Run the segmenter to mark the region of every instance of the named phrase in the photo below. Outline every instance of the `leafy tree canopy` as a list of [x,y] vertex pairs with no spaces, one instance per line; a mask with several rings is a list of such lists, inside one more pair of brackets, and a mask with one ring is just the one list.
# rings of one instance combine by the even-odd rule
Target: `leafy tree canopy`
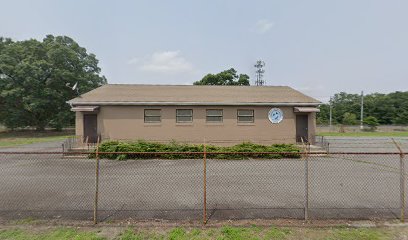
[[[387,94],[375,93],[364,96],[364,119],[370,116],[375,118],[378,122],[378,124],[395,124],[408,125],[408,92],[397,92]],[[360,120],[361,96],[358,94],[350,94],[343,92],[335,94],[331,101],[332,109],[332,118],[333,124],[348,124],[344,122],[344,113],[351,113],[357,116],[357,120]],[[324,104],[320,106],[320,112],[316,121],[320,124],[329,124],[329,114],[330,104]]]
[[208,74],[205,76],[199,81],[194,82],[193,84],[196,85],[246,85],[250,85],[249,79],[250,79],[248,75],[244,74],[240,74],[238,75],[236,70],[233,68],[226,70],[216,74]]
[[346,112],[343,116],[342,123],[346,125],[353,125],[357,124],[357,119],[355,114],[353,113]]
[[64,36],[56,36],[48,35],[41,41],[33,39],[21,41],[14,41],[10,39],[0,38],[0,123],[12,129],[20,127],[34,127],[40,130],[48,126],[59,129],[73,122],[73,115],[65,101],[77,97],[77,92],[66,86],[69,82],[71,87],[78,81],[79,95],[107,83],[106,78],[100,75],[101,70],[98,66],[98,61],[94,54],[89,53],[71,38]]

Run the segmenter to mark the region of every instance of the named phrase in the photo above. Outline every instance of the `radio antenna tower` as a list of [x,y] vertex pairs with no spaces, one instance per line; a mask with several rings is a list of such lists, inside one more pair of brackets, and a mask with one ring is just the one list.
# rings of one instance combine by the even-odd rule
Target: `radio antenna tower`
[[262,68],[265,66],[265,62],[261,60],[258,60],[254,66],[256,67],[256,78],[255,85],[258,86],[262,86],[266,84],[266,82],[263,78],[263,77],[265,70]]

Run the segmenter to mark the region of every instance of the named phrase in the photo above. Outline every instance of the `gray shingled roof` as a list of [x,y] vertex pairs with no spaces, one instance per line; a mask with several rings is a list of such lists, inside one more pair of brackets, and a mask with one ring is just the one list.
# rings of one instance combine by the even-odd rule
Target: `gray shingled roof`
[[321,103],[320,101],[305,95],[298,91],[286,86],[208,86],[186,85],[146,85],[124,84],[106,84],[67,102],[73,105],[269,105],[273,104],[278,105],[306,105],[315,106]]

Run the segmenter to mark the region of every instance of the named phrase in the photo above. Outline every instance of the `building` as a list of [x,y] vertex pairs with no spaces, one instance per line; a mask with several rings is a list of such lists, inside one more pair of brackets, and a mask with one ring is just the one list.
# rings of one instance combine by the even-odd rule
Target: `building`
[[135,140],[141,139],[162,142],[174,140],[182,142],[201,143],[206,139],[208,143],[227,145],[235,144],[247,141],[263,144],[284,143],[292,143],[299,142],[302,138],[313,143],[315,132],[317,107],[320,102],[289,87],[283,86],[235,86],[141,85],[109,84],[100,87],[67,102],[76,113],[76,136],[82,137],[90,142],[95,142],[99,135],[102,139]]

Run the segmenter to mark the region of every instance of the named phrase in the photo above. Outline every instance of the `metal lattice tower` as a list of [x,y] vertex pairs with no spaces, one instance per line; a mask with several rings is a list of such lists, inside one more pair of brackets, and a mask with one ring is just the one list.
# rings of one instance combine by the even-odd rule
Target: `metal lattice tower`
[[266,82],[263,78],[265,70],[262,68],[265,66],[265,62],[261,60],[258,60],[254,66],[256,67],[256,78],[255,85],[257,86],[261,86],[266,85]]

